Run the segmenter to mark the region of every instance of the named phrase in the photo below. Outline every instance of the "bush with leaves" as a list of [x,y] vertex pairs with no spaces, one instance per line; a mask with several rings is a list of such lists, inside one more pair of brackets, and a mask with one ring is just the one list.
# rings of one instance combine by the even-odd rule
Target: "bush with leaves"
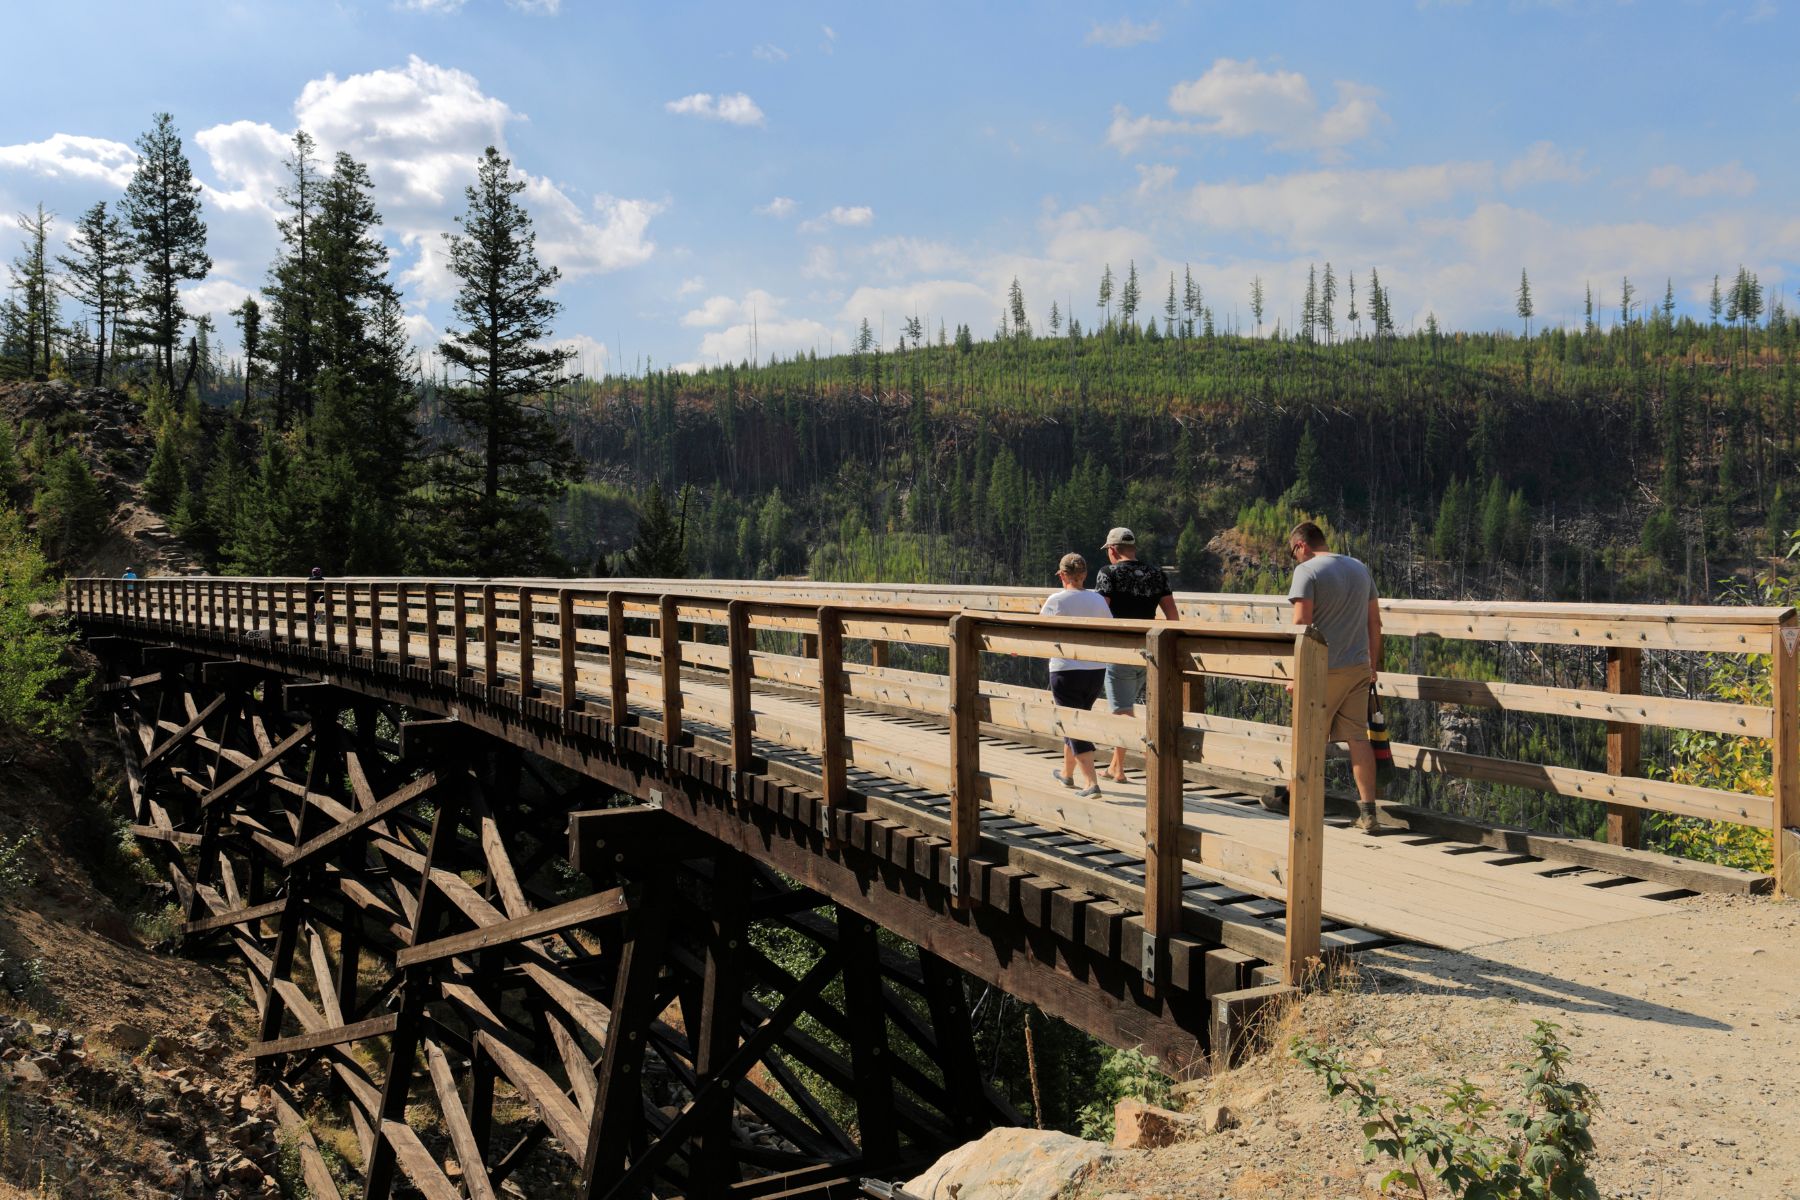
[[1120,1100],[1131,1098],[1155,1105],[1168,1105],[1172,1095],[1170,1082],[1158,1068],[1156,1059],[1135,1049],[1111,1052],[1105,1059],[1092,1084],[1093,1099],[1080,1109],[1080,1133],[1083,1138],[1109,1141],[1115,1132],[1115,1109]]
[[[1507,1134],[1490,1133],[1483,1121],[1498,1107],[1468,1080],[1459,1081],[1437,1108],[1422,1103],[1404,1107],[1379,1089],[1386,1068],[1362,1074],[1331,1047],[1297,1037],[1290,1046],[1293,1056],[1324,1081],[1328,1094],[1364,1122],[1364,1162],[1382,1155],[1396,1164],[1380,1182],[1384,1195],[1397,1186],[1425,1200],[1437,1194],[1474,1200],[1598,1200],[1599,1193],[1587,1170],[1594,1146],[1588,1125],[1597,1103],[1589,1087],[1566,1078],[1567,1052],[1555,1023],[1538,1020],[1531,1040],[1536,1054],[1531,1062],[1514,1064],[1524,1083],[1524,1104],[1504,1111]],[[1435,1194],[1428,1181],[1435,1180],[1444,1191]]]
[[84,550],[95,541],[106,528],[109,516],[105,496],[99,483],[76,450],[71,446],[45,462],[34,506],[38,521],[38,534],[46,554],[58,562],[63,562]]
[[64,658],[73,636],[61,619],[42,611],[57,598],[57,586],[49,576],[47,563],[26,530],[20,514],[0,504],[0,732],[59,736],[72,726],[86,698],[86,680],[67,687],[70,672]]

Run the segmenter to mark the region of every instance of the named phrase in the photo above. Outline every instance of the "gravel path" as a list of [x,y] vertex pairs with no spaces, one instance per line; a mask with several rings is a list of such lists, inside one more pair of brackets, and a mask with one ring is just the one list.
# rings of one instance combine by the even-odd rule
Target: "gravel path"
[[[1703,896],[1670,903],[1665,915],[1558,935],[1505,942],[1460,954],[1407,947],[1364,956],[1359,986],[1353,992],[1315,997],[1286,1020],[1281,1045],[1293,1031],[1328,1037],[1355,1062],[1389,1070],[1388,1090],[1408,1098],[1433,1099],[1461,1077],[1475,1081],[1504,1106],[1518,1096],[1510,1064],[1527,1057],[1533,1018],[1557,1021],[1571,1050],[1571,1076],[1596,1089],[1602,1108],[1594,1123],[1596,1180],[1603,1196],[1644,1198],[1740,1196],[1800,1199],[1800,932],[1800,904]],[[1188,1105],[1223,1101],[1236,1111],[1239,1127],[1155,1153],[1131,1152],[1085,1196],[1374,1197],[1381,1171],[1360,1161],[1361,1136],[1355,1122],[1326,1103],[1317,1082],[1279,1051],[1215,1081],[1185,1088]]]

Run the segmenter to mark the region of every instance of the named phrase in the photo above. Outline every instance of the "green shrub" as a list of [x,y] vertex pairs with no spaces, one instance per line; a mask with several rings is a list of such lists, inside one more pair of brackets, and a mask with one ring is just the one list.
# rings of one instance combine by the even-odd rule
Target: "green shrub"
[[1134,1049],[1112,1052],[1103,1063],[1094,1080],[1091,1100],[1080,1109],[1080,1136],[1094,1140],[1110,1140],[1114,1133],[1115,1109],[1120,1099],[1135,1098],[1154,1105],[1168,1105],[1172,1095],[1170,1081],[1157,1069],[1157,1059]]
[[1384,1195],[1396,1184],[1425,1200],[1434,1195],[1426,1180],[1435,1178],[1450,1196],[1476,1200],[1598,1200],[1599,1194],[1586,1169],[1594,1146],[1588,1126],[1596,1103],[1590,1088],[1566,1078],[1567,1050],[1559,1039],[1560,1026],[1539,1019],[1531,1039],[1536,1055],[1531,1062],[1514,1064],[1524,1087],[1524,1103],[1503,1113],[1508,1134],[1489,1133],[1483,1120],[1498,1107],[1466,1079],[1450,1090],[1439,1107],[1417,1104],[1404,1108],[1380,1090],[1377,1082],[1387,1074],[1384,1067],[1365,1074],[1357,1071],[1335,1049],[1297,1037],[1290,1046],[1294,1057],[1323,1080],[1329,1096],[1364,1121],[1364,1162],[1383,1156],[1396,1164],[1381,1180]]
[[0,504],[0,732],[60,736],[72,726],[86,699],[86,681],[64,686],[71,672],[63,660],[74,636],[60,619],[41,611],[58,597],[56,585],[49,577],[47,565],[16,512]]

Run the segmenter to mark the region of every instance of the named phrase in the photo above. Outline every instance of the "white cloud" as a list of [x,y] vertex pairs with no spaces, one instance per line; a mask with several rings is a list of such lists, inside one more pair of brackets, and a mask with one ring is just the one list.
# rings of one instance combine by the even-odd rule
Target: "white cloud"
[[806,278],[825,281],[841,279],[843,275],[839,268],[837,253],[828,245],[814,245],[809,250],[801,268],[801,275]]
[[1647,182],[1652,188],[1671,191],[1680,196],[1694,198],[1724,195],[1743,197],[1754,191],[1758,181],[1755,175],[1735,160],[1713,168],[1692,173],[1678,164],[1664,164],[1649,171]]
[[790,56],[786,50],[771,43],[760,43],[752,49],[752,56],[764,62],[775,63],[787,61]]
[[1579,150],[1569,155],[1549,141],[1541,140],[1532,144],[1525,153],[1511,161],[1501,175],[1502,184],[1510,190],[1541,183],[1580,183],[1591,177],[1594,171],[1583,166],[1585,151]]
[[61,133],[57,133],[42,141],[0,147],[0,168],[24,170],[47,178],[92,181],[117,189],[125,188],[136,168],[137,155],[131,146],[107,139]]
[[664,106],[668,112],[679,115],[687,115],[744,126],[764,124],[764,113],[748,95],[741,92],[716,96],[710,93],[699,92],[668,102]]
[[433,14],[447,14],[456,12],[464,6],[467,0],[394,0],[393,7],[397,10]]
[[1166,190],[1178,175],[1178,168],[1169,164],[1139,164],[1136,168],[1139,179],[1135,192],[1140,199],[1146,198]]
[[1173,85],[1166,102],[1176,118],[1136,117],[1123,107],[1116,107],[1106,140],[1125,154],[1151,138],[1175,135],[1198,135],[1234,138],[1264,137],[1277,149],[1313,150],[1328,158],[1341,155],[1344,146],[1366,139],[1389,120],[1377,101],[1378,91],[1360,83],[1340,81],[1334,85],[1336,104],[1323,109],[1306,77],[1294,71],[1261,71],[1254,60],[1219,59],[1200,77]]
[[835,46],[838,36],[835,30],[829,25],[821,25],[821,30],[824,40],[819,47],[820,51],[829,56],[835,52]]
[[833,207],[826,212],[801,224],[799,228],[803,232],[813,233],[822,231],[831,226],[844,227],[866,227],[874,221],[874,210],[867,205],[847,206],[839,205]]
[[703,291],[705,284],[702,277],[696,276],[685,279],[678,287],[675,294],[678,299]]
[[754,211],[759,215],[781,218],[789,217],[795,212],[798,206],[794,199],[783,196],[777,196],[770,200],[767,204],[758,206]]
[[560,13],[562,0],[507,0],[509,6],[519,11],[536,15],[555,16]]
[[610,353],[605,343],[585,334],[576,334],[552,340],[549,344],[552,348],[572,351],[574,356],[565,369],[571,373],[579,372],[592,378],[604,372],[610,360]]
[[1143,24],[1135,23],[1126,17],[1110,24],[1093,23],[1084,40],[1086,45],[1118,49],[1127,48],[1159,40],[1161,35],[1160,24],[1154,20]]
[[697,308],[685,314],[679,323],[690,328],[711,328],[755,321],[764,316],[774,316],[782,307],[781,302],[764,290],[753,289],[741,298],[718,295],[711,296]]
[[1463,194],[1486,192],[1492,188],[1496,174],[1491,162],[1449,162],[1390,169],[1309,171],[1269,177],[1252,183],[1200,183],[1187,193],[1187,217],[1213,229],[1269,236],[1298,251],[1359,237],[1377,243],[1404,236],[1406,219]]
[[660,203],[601,195],[594,198],[590,215],[551,181],[520,172],[528,184],[523,194],[534,219],[543,259],[559,267],[565,277],[573,278],[592,273],[604,273],[641,264],[653,255],[655,246],[644,237],[650,221],[664,207]]

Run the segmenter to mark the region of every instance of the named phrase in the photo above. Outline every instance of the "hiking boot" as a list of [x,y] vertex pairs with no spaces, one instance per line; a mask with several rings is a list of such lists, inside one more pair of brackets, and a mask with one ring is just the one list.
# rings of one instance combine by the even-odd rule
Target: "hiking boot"
[[1352,828],[1365,833],[1373,833],[1379,831],[1381,826],[1377,804],[1366,802],[1358,802],[1358,815]]
[[1286,785],[1280,785],[1259,797],[1259,803],[1265,809],[1276,814],[1287,814],[1289,807],[1289,794]]

